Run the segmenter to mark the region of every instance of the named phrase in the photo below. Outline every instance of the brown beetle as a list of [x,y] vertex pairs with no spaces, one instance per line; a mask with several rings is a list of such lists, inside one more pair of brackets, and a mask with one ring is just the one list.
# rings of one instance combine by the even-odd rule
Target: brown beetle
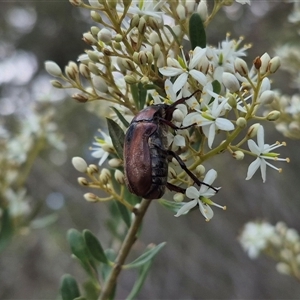
[[171,184],[167,182],[168,168],[168,156],[172,156],[176,158],[180,165],[199,186],[202,184],[208,185],[199,180],[186,166],[177,154],[167,149],[167,136],[168,126],[174,129],[184,129],[194,125],[180,128],[171,123],[172,115],[177,105],[182,103],[194,95],[180,99],[170,105],[164,104],[153,105],[146,108],[139,112],[133,119],[126,133],[124,143],[124,159],[125,181],[130,192],[146,199],[158,199],[162,197],[165,192],[166,186],[171,190],[178,192],[185,193],[185,189]]

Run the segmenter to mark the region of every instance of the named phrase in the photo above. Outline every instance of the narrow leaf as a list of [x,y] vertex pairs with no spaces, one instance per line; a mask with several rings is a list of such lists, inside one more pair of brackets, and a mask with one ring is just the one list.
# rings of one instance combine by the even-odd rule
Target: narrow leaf
[[164,242],[154,247],[152,247],[135,260],[129,264],[123,266],[124,269],[136,268],[141,266],[148,262],[165,246],[166,242]]
[[67,274],[65,274],[62,278],[60,288],[60,292],[63,300],[73,300],[76,298],[80,297],[80,294],[78,286],[76,281],[71,275]]
[[205,48],[206,46],[206,35],[204,25],[202,20],[199,14],[197,13],[193,13],[189,21],[189,32],[191,44],[192,51],[193,50],[198,46],[202,48]]
[[72,253],[77,257],[80,261],[85,262],[88,260],[88,252],[86,246],[85,241],[82,234],[77,230],[75,229],[70,229],[67,234],[67,239],[70,245]]
[[182,202],[179,202],[171,201],[163,199],[159,199],[158,201],[161,205],[175,213],[177,213],[180,208],[186,203]]
[[129,126],[129,123],[124,117],[119,110],[118,111],[115,107],[112,106],[110,107],[113,111],[114,109],[114,111],[122,123],[126,128]]
[[142,110],[144,108],[146,101],[147,93],[147,89],[145,89],[142,83],[138,83],[139,97],[139,107],[138,105],[139,110]]
[[97,238],[93,235],[91,231],[87,230],[84,230],[83,232],[83,236],[87,247],[93,258],[100,262],[107,264],[108,262],[108,260],[102,247],[101,244]]
[[131,213],[123,204],[118,201],[116,201],[114,202],[117,207],[121,217],[125,223],[128,228],[130,227],[131,223]]
[[98,283],[94,281],[90,280],[87,280],[87,281],[83,283],[84,292],[86,299],[91,300],[96,300],[99,298],[100,292],[100,287]]
[[1,224],[0,225],[0,252],[8,245],[12,238],[14,230],[13,223],[13,222],[10,216],[8,208],[6,208],[2,210],[2,214],[0,220]]
[[107,123],[110,137],[111,137],[113,145],[116,150],[117,154],[121,160],[122,158],[123,160],[123,147],[125,135],[123,130],[122,129],[116,122],[111,119],[107,118]]
[[138,85],[136,84],[131,84],[130,87],[132,97],[134,101],[136,107],[139,108],[139,94]]
[[150,260],[142,266],[141,267],[139,270],[139,274],[137,279],[130,293],[126,298],[126,300],[131,300],[135,299],[143,285],[146,278],[148,274],[153,261],[154,260]]

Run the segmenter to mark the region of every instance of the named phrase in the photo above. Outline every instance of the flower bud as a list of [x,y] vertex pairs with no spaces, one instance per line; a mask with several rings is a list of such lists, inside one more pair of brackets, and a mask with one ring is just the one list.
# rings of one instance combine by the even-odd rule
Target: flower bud
[[86,173],[87,169],[87,167],[88,167],[86,162],[83,158],[79,157],[73,157],[72,160],[73,167],[78,171],[82,173]]
[[83,38],[84,42],[85,42],[90,45],[96,45],[97,43],[97,41],[90,32],[85,33],[83,34]]
[[204,22],[206,21],[208,17],[208,13],[207,2],[206,0],[201,0],[197,8],[197,12],[200,16],[202,21]]
[[109,170],[105,168],[103,168],[100,173],[99,179],[101,183],[105,185],[106,184],[107,184],[111,177],[111,174]]
[[139,33],[143,35],[145,33],[146,29],[146,21],[144,17],[141,17],[139,21],[138,28]]
[[100,14],[95,11],[91,11],[90,15],[93,21],[97,22],[98,23],[102,23],[102,18]]
[[240,87],[240,85],[237,79],[233,74],[226,72],[225,71],[222,75],[222,78],[224,86],[231,92],[233,93],[238,91]]
[[88,101],[88,97],[82,94],[76,93],[72,95],[72,97],[73,99],[78,101],[79,102],[84,103]]
[[78,177],[77,179],[78,183],[82,186],[88,186],[89,184],[86,178],[84,177]]
[[247,76],[249,72],[248,67],[246,63],[243,59],[239,58],[236,58],[234,65],[236,72],[237,72],[242,76],[244,77]]
[[135,14],[132,18],[130,24],[130,26],[131,28],[136,27],[138,26],[140,19],[139,15],[137,14]]
[[205,167],[202,165],[198,165],[195,170],[196,174],[200,177],[204,175],[206,170],[205,171]]
[[183,201],[185,196],[183,195],[185,194],[179,193],[175,193],[173,197],[173,200],[178,203]]
[[251,125],[249,129],[248,130],[247,134],[248,138],[252,138],[256,136],[258,129],[261,125],[258,123],[254,123],[256,124]]
[[185,116],[181,110],[177,108],[177,109],[174,110],[173,115],[173,120],[177,122],[181,122],[181,124]]
[[58,88],[62,88],[63,87],[62,83],[61,83],[57,80],[51,80],[50,82],[53,87]]
[[261,58],[261,65],[260,70],[259,68],[261,74],[265,74],[268,70],[268,68],[270,61],[270,55],[269,57],[268,53],[264,53],[261,57],[260,60]]
[[161,53],[161,49],[159,45],[160,44],[155,44],[152,50],[153,52],[154,59],[158,59],[162,52]]
[[97,202],[98,198],[95,194],[91,193],[86,193],[82,196],[84,197],[86,201],[91,202]]
[[87,170],[89,174],[94,175],[92,174],[96,174],[100,171],[99,170],[98,166],[94,164],[91,164],[89,165]]
[[111,168],[116,168],[121,166],[123,163],[123,161],[121,159],[117,158],[113,158],[108,161],[109,166],[113,167]]
[[178,4],[176,10],[178,16],[180,20],[185,20],[186,18],[186,13],[185,8],[182,4]]
[[281,64],[280,58],[277,56],[274,57],[270,60],[269,67],[270,74],[271,72],[272,74],[276,72],[279,68]]
[[263,92],[260,97],[259,100],[262,104],[270,104],[274,101],[275,97],[275,93],[273,91],[267,90]]
[[243,152],[238,150],[238,151],[233,152],[232,154],[233,158],[237,159],[235,160],[240,160],[244,159],[244,153]]
[[96,75],[99,75],[100,73],[98,68],[97,65],[91,62],[88,63],[88,67],[90,71],[90,72]]
[[122,59],[122,63],[125,68],[130,71],[134,71],[136,69],[134,64],[133,61],[132,61],[128,59]]
[[137,83],[137,79],[132,75],[128,75],[124,76],[124,79],[127,84],[135,84]]
[[150,16],[147,21],[147,23],[151,29],[152,28],[154,31],[158,31],[160,30],[162,26],[161,27],[162,23],[161,25],[156,18]]
[[[192,14],[195,10],[195,2],[197,1],[193,0],[188,0],[190,1],[186,1],[185,4],[186,9],[189,14]],[[204,1],[206,0],[201,0]]]
[[272,110],[274,111],[269,112],[266,118],[267,118],[268,121],[274,121],[278,120],[280,116],[280,112],[276,110]]
[[90,71],[86,64],[81,63],[79,66],[79,71],[81,75],[85,78],[89,79],[90,77]]
[[236,108],[237,104],[236,98],[230,93],[229,95],[228,93],[228,102],[227,102],[232,108]]
[[107,44],[108,43],[110,43],[112,39],[112,35],[111,31],[106,28],[102,28],[98,33],[97,36],[99,40]]
[[125,183],[125,179],[124,175],[121,171],[117,169],[114,174],[114,176],[116,180],[119,184],[124,185]]
[[237,126],[241,128],[244,128],[247,124],[247,120],[245,118],[241,117],[239,117],[236,122]]
[[48,73],[52,76],[57,77],[61,77],[62,73],[62,71],[60,67],[55,62],[51,61],[46,61],[45,64],[45,68]]
[[147,76],[143,76],[140,80],[140,82],[144,85],[146,85],[150,83],[149,77]]
[[152,45],[156,45],[155,44],[160,42],[159,35],[156,33],[158,32],[152,31],[149,36],[149,40]]
[[100,28],[96,26],[92,26],[90,30],[93,36],[96,37],[97,37],[98,34],[100,30]]

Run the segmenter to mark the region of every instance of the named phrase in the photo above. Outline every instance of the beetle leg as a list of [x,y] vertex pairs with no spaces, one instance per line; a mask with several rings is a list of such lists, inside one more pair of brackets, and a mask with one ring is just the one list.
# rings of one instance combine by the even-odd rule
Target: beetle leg
[[168,182],[167,181],[166,186],[167,188],[172,191],[178,192],[184,194],[185,194],[186,189],[180,187],[172,184]]
[[179,155],[178,155],[174,152],[170,150],[167,150],[167,153],[175,158],[178,162],[181,167],[194,181],[198,186],[201,186],[201,184],[208,186],[208,187],[213,189],[216,192],[218,192],[218,189],[206,183],[201,181],[188,169],[186,165],[180,157]]

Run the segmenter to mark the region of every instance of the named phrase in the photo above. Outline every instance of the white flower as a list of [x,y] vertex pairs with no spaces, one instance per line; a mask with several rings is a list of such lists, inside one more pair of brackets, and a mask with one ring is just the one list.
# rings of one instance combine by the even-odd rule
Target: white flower
[[30,209],[29,200],[26,194],[26,190],[25,189],[21,189],[17,191],[15,191],[11,189],[7,189],[5,193],[5,196],[8,202],[8,206],[11,216],[16,217],[27,215],[30,213]]
[[276,167],[267,161],[265,160],[269,159],[277,161],[285,161],[289,162],[289,158],[278,158],[279,154],[278,153],[270,152],[277,148],[285,145],[285,143],[281,143],[277,142],[271,145],[264,143],[264,128],[260,125],[257,132],[257,144],[252,140],[248,140],[248,146],[251,152],[257,156],[256,160],[255,160],[249,165],[246,180],[251,179],[255,172],[260,168],[263,181],[264,183],[266,179],[266,167],[267,165],[272,168],[280,172],[282,169]]
[[[234,129],[232,122],[224,118],[220,118],[220,115],[224,113],[224,108],[227,103],[228,99],[222,97],[215,93],[208,91],[211,95],[215,98],[213,102],[210,106],[207,106],[207,110],[205,112],[199,111],[188,114],[183,121],[183,126],[187,126],[195,123],[203,128],[203,132],[208,139],[208,145],[211,149],[215,136],[216,130],[220,129],[226,131],[230,131]],[[219,105],[219,100],[223,101]]]
[[258,257],[259,253],[267,247],[267,243],[276,235],[274,226],[270,225],[271,224],[264,222],[260,223],[249,222],[245,226],[239,240],[244,250],[248,253],[249,257],[253,259]]
[[[225,208],[211,201],[209,198],[215,195],[216,191],[210,187],[206,186],[207,185],[202,184],[199,191],[193,186],[187,188],[186,193],[187,197],[194,200],[185,203],[177,212],[175,216],[177,217],[186,213],[199,204],[200,211],[208,222],[213,216],[213,211],[209,205],[213,205],[224,209]],[[210,186],[217,177],[217,172],[213,169],[210,169],[207,173],[203,181],[204,182]]]
[[89,149],[93,151],[91,155],[96,158],[100,159],[99,163],[97,163],[101,166],[108,157],[110,153],[114,152],[114,148],[112,144],[112,141],[109,135],[108,135],[104,132],[100,130],[99,130],[104,138],[105,139],[96,138],[96,142],[93,142],[94,148],[92,147]]
[[[160,68],[159,70],[162,75],[170,77],[178,76],[173,85],[174,91],[176,93],[183,88],[183,87],[187,82],[189,76],[193,77],[193,78],[203,86],[206,84],[207,80],[205,75],[201,72],[195,69],[199,63],[201,59],[205,54],[206,48],[203,49],[199,47],[196,47],[190,56],[190,60],[188,64],[184,61],[184,67],[175,59],[169,57],[167,61],[168,65],[167,67]],[[183,56],[183,57],[185,61],[184,55]]]
[[[136,15],[134,14],[143,15],[148,15],[153,17],[159,20],[161,20],[164,13],[165,12],[161,11],[162,6],[166,3],[166,1],[142,0],[133,0],[130,7],[129,8],[126,12],[126,14]],[[116,8],[117,12],[122,12],[124,11],[124,7],[122,4],[122,6],[118,4]]]

